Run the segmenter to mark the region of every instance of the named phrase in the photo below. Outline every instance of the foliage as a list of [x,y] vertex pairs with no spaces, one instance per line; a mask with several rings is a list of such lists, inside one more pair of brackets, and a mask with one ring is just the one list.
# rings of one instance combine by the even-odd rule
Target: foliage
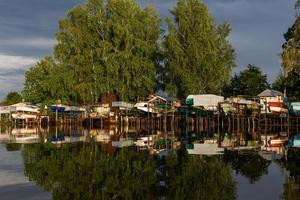
[[245,70],[243,71],[238,75],[235,74],[232,78],[228,84],[224,85],[223,90],[223,95],[227,97],[232,96],[243,95],[256,96],[261,92],[266,89],[270,87],[270,86],[267,80],[267,76],[263,74],[261,70],[257,67],[249,64]]
[[164,43],[164,53],[165,57],[164,68],[164,81],[166,89],[170,94],[183,98],[190,94],[207,93],[219,93],[222,84],[226,82],[230,75],[232,69],[235,65],[234,61],[235,55],[232,48],[227,39],[230,32],[230,28],[228,24],[224,23],[216,27],[214,21],[207,8],[200,0],[178,0],[176,6],[171,12],[175,19],[175,23],[171,19],[167,19],[168,33],[165,38]]
[[294,71],[299,73],[300,71],[300,22],[300,18],[298,17],[295,21],[295,23],[288,30],[284,35],[286,41],[283,45],[283,47],[281,55],[283,71],[284,76],[287,77],[290,72]]
[[157,74],[156,67],[156,58],[157,42],[160,32],[159,21],[159,17],[156,10],[150,6],[143,8],[134,0],[111,0],[106,2],[97,0],[90,0],[84,5],[73,8],[64,19],[60,20],[58,33],[56,34],[58,43],[55,48],[55,55],[58,60],[70,67],[74,74],[75,85],[74,89],[79,95],[82,102],[96,102],[102,93],[110,93],[118,95],[123,100],[135,100],[137,96],[145,96],[156,90],[156,84],[155,75]]
[[25,81],[23,91],[23,95],[26,101],[34,102],[39,103],[41,102],[46,103],[54,103],[55,100],[60,99],[65,103],[68,103],[72,101],[74,97],[73,90],[74,78],[73,80],[71,71],[61,64],[55,61],[55,59],[51,57],[46,57],[38,63],[33,67],[28,70],[25,75]]
[[6,150],[9,151],[18,151],[22,148],[22,144],[11,143],[7,143],[9,144],[6,144]]
[[268,167],[270,164],[272,162],[265,159],[259,155],[255,153],[243,154],[238,154],[234,152],[230,153],[229,151],[225,157],[225,161],[231,163],[231,165],[233,169],[237,174],[241,174],[249,179],[250,183],[254,183],[254,182],[259,180],[261,176],[262,176],[268,173]]
[[300,101],[300,74],[296,72],[290,72],[286,78],[282,73],[281,73],[272,85],[272,88],[279,91],[283,91],[286,90],[286,94],[290,102],[291,101]]
[[166,183],[167,193],[164,195],[168,198],[165,199],[196,199],[203,200],[207,199],[214,200],[222,199],[226,200],[235,199],[236,197],[235,188],[236,190],[236,184],[231,174],[231,171],[228,165],[223,162],[220,157],[202,157],[191,155],[181,155],[180,157],[174,156],[166,157],[164,165],[163,164],[164,168],[160,168],[163,172],[160,178],[162,180]]
[[6,97],[2,103],[2,104],[6,105],[10,105],[18,103],[22,101],[22,97],[19,93],[15,92],[9,92]]
[[158,13],[153,7],[149,6],[143,8],[134,0],[112,0],[108,1],[94,0],[88,0],[84,5],[79,5],[70,10],[66,17],[59,21],[59,30],[56,35],[58,42],[54,49],[54,58],[47,57],[33,67],[26,73],[25,84],[23,93],[26,100],[38,102],[52,101],[58,99],[68,102],[76,102],[84,103],[97,102],[102,94],[114,94],[118,96],[123,100],[136,100],[137,96],[146,96],[156,90],[157,84],[156,78],[157,70],[157,57],[158,39],[161,32]]
[[300,162],[300,152],[299,148],[289,148],[288,151],[287,157],[287,161],[283,161],[284,167],[289,171],[289,175],[291,176],[286,177],[286,182],[284,185],[284,189],[282,197],[282,199],[288,200],[299,199],[300,191],[300,178],[299,180],[300,174],[300,168],[299,170]]
[[[66,144],[59,147],[49,144],[35,144],[25,145],[21,152],[24,160],[25,174],[30,180],[35,182],[46,191],[51,191],[54,199],[154,199],[160,196],[169,199],[235,199],[235,195],[236,185],[231,174],[229,166],[223,163],[219,157],[213,158],[205,158],[183,155],[183,157],[174,155],[156,159],[142,152],[138,152],[134,149],[128,148],[120,149],[114,154],[108,154],[102,151],[101,145],[90,143],[80,144],[74,145]],[[166,183],[166,190],[159,191],[159,187],[165,187],[160,183]]]
[[284,185],[284,189],[282,197],[282,199],[287,200],[292,200],[299,199],[300,193],[300,184],[299,180],[298,180],[293,177],[287,177],[286,179],[286,183]]
[[107,154],[102,152],[97,144],[88,144],[75,146],[67,145],[60,148],[50,145],[39,144],[35,145],[26,145],[22,153],[24,161],[25,174],[29,179],[34,181],[46,191],[52,191],[53,199],[135,199],[153,199],[151,191],[156,179],[154,172],[155,163],[145,155],[131,150],[122,150],[115,156]]

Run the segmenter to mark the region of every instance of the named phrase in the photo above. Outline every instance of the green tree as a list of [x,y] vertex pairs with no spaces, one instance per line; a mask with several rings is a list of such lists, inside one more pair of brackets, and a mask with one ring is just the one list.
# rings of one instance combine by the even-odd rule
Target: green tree
[[164,43],[164,53],[165,57],[164,68],[164,79],[166,90],[171,94],[179,97],[184,98],[189,94],[208,93],[219,93],[222,85],[227,81],[230,76],[232,69],[235,65],[235,55],[233,50],[227,39],[230,32],[230,28],[228,24],[224,23],[216,27],[213,18],[209,13],[208,8],[199,0],[178,0],[176,6],[171,12],[174,17],[175,23],[171,19],[167,19],[168,33],[165,38]]
[[281,73],[272,85],[272,88],[279,91],[283,91],[286,90],[286,94],[290,102],[291,101],[300,101],[300,74],[296,72],[292,72],[287,75],[289,76],[284,76],[283,73]]
[[[297,100],[300,96],[297,91],[298,89],[298,76],[300,73],[300,19],[299,14],[291,28],[290,26],[284,36],[285,41],[283,45],[282,44],[281,61],[282,71],[277,80],[273,83],[274,88],[285,90],[287,94],[291,100]],[[299,8],[299,1],[296,1],[295,8]]]
[[294,24],[288,30],[284,35],[285,41],[285,42],[282,47],[283,47],[281,55],[281,59],[282,63],[283,73],[285,77],[288,76],[289,73],[293,71],[299,73],[300,71],[300,43],[300,18],[298,17],[297,17]]
[[248,65],[246,69],[244,70],[238,75],[235,74],[233,78],[223,87],[223,95],[227,97],[231,96],[242,95],[256,96],[257,95],[264,90],[270,87],[270,86],[267,80],[267,76],[264,74],[262,72],[259,68],[253,65]]
[[22,100],[22,96],[17,92],[9,92],[2,103],[2,104],[6,105],[10,105],[21,102]]
[[68,66],[73,73],[75,82],[74,89],[79,96],[82,102],[96,102],[102,93],[110,93],[118,95],[123,100],[135,100],[137,96],[145,96],[155,91],[157,86],[156,78],[157,70],[157,42],[161,31],[160,26],[158,13],[153,7],[149,6],[143,8],[134,0],[111,0],[107,1],[95,0],[88,0],[86,4],[77,6],[70,11],[67,17],[59,21],[59,30],[56,35],[58,43],[55,47],[55,57],[61,62]]
[[46,57],[39,62],[28,70],[25,75],[25,80],[24,87],[22,93],[26,101],[34,102],[39,103],[43,102],[44,103],[50,103],[50,102],[54,103],[55,100],[60,99],[65,103],[70,103],[74,98],[74,94],[73,89],[74,81],[72,72],[66,67],[51,57]]

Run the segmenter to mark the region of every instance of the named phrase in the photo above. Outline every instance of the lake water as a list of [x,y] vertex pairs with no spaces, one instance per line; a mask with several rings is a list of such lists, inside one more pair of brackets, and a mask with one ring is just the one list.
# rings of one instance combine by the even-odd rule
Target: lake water
[[161,133],[153,134],[147,140],[143,140],[144,144],[152,143],[151,148],[140,145],[136,141],[141,139],[144,134],[131,132],[122,133],[110,130],[78,130],[68,131],[55,129],[51,130],[37,130],[31,133],[28,128],[26,134],[24,130],[16,130],[9,133],[3,132],[0,137],[0,199],[130,199],[239,199],[243,200],[290,199],[300,199],[299,178],[300,166],[298,161],[281,159],[273,153],[247,151],[243,153],[231,152],[226,151],[224,155],[204,156],[200,155],[190,155],[185,148],[185,143],[179,135],[165,135]]

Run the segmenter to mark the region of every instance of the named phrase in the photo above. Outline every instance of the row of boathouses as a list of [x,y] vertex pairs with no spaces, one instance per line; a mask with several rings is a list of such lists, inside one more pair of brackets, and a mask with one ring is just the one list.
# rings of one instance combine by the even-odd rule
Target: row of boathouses
[[287,115],[296,116],[300,115],[300,102],[289,102],[282,92],[268,89],[259,94],[255,97],[241,96],[226,98],[212,94],[189,95],[185,100],[181,101],[175,98],[169,97],[161,93],[150,95],[148,99],[134,103],[119,101],[115,95],[104,95],[100,103],[92,105],[75,106],[62,104],[60,100],[56,101],[55,104],[43,106],[26,102],[22,102],[8,106],[0,106],[0,120],[2,123],[7,122],[27,124],[29,123],[38,124],[46,123],[46,124],[69,123],[82,123],[86,121],[90,124],[94,120],[103,123],[118,123],[123,116],[126,121],[130,117],[136,117],[147,118],[155,116],[161,117],[171,115],[179,116],[184,115],[191,115],[196,114],[197,116],[216,115],[223,116],[235,114],[237,115],[252,116],[264,114],[271,115],[279,115],[283,116]]
[[[220,154],[225,148],[242,149],[251,149],[259,147],[268,150],[281,152],[283,147],[299,147],[299,107],[297,102],[288,102],[282,93],[274,90],[265,90],[255,97],[239,96],[227,98],[212,94],[190,95],[182,101],[160,94],[150,95],[147,100],[133,103],[118,101],[116,97],[111,95],[105,95],[99,104],[77,106],[65,105],[58,101],[51,105],[43,106],[22,102],[13,105],[0,107],[0,115],[2,124],[13,124],[11,135],[7,134],[5,141],[15,135],[15,140],[23,142],[28,131],[47,130],[53,125],[56,129],[55,134],[45,138],[53,143],[82,140],[108,140],[112,137],[123,135],[114,133],[103,134],[96,130],[122,130],[128,133],[132,130],[141,133],[134,141],[126,142],[144,148],[153,148],[154,143],[160,149],[172,140],[171,144],[185,146],[189,153]],[[84,137],[70,139],[74,130],[86,130],[87,132]],[[71,130],[69,135],[60,135],[57,129],[58,124],[60,128]],[[38,140],[38,134],[31,134]],[[42,128],[37,129],[35,125],[41,125]],[[161,134],[155,135],[153,131]]]

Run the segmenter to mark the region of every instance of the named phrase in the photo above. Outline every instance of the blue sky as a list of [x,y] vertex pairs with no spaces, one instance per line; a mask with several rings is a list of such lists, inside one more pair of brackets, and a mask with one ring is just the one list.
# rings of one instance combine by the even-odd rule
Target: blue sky
[[[55,39],[54,35],[58,28],[58,20],[64,17],[69,9],[79,3],[83,3],[83,0],[0,0],[0,99],[4,98],[8,91],[20,91],[23,86],[25,71],[31,66],[46,55],[51,55]],[[249,64],[253,64],[262,68],[263,72],[267,74],[271,83],[277,76],[280,69],[280,56],[281,46],[284,41],[283,34],[295,19],[294,0],[203,0],[208,7],[217,24],[226,21],[231,24],[232,32],[230,36],[230,40],[237,54],[237,67],[234,72],[242,71]],[[169,16],[169,11],[175,4],[176,0],[141,0],[141,4],[152,3],[157,7],[162,17]]]

